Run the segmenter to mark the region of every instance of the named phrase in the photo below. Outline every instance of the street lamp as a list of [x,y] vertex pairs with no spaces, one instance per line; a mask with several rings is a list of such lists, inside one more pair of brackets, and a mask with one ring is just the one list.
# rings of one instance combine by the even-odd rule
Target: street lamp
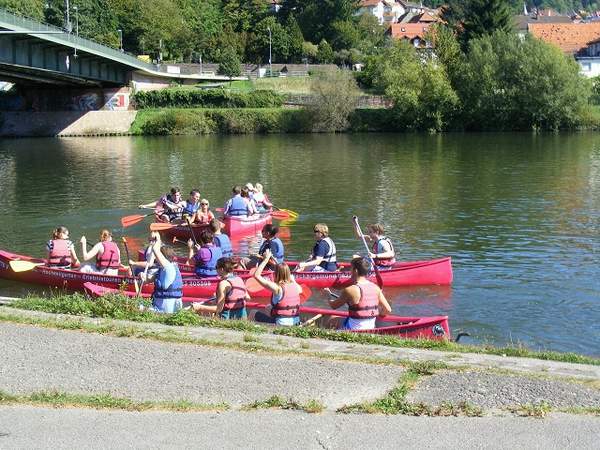
[[122,29],[118,29],[119,37],[119,48],[122,53],[123,51],[123,34]]
[[72,25],[70,19],[70,9],[69,0],[64,0],[65,18],[65,27],[66,30],[69,35],[72,31]]
[[[75,6],[73,8],[75,12],[76,33],[77,38],[79,36],[78,21],[78,8],[79,7]],[[74,57],[77,58],[77,46],[75,46],[74,51]]]
[[272,36],[270,27],[268,27],[269,39],[269,68],[270,76],[272,77],[273,74],[272,69]]

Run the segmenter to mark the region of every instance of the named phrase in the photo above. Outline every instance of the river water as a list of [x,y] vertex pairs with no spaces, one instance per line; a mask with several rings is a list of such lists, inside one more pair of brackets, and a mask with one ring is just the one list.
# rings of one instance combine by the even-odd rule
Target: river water
[[[551,349],[600,356],[600,271],[598,263],[600,220],[600,133],[545,135],[523,134],[451,134],[434,136],[402,134],[297,135],[201,137],[126,137],[0,140],[0,212],[2,217],[0,248],[44,257],[44,244],[55,225],[68,225],[75,240],[84,233],[92,241],[104,226],[140,245],[146,235],[148,222],[123,230],[120,225],[121,216],[138,213],[137,204],[154,200],[174,185],[186,192],[197,186],[213,207],[222,206],[233,184],[261,181],[275,205],[302,213],[289,227],[291,238],[286,241],[289,259],[306,258],[313,244],[312,226],[319,221],[327,223],[338,248],[338,256],[345,260],[363,247],[352,235],[351,215],[358,214],[363,224],[376,221],[384,223],[401,260],[429,259],[447,255],[452,256],[455,280],[453,286],[385,289],[396,313],[404,315],[449,314],[453,331],[466,330],[472,335],[465,343],[522,344],[534,349]],[[0,295],[17,295],[36,288],[0,279]],[[323,305],[323,296],[317,292],[310,302]],[[257,245],[255,239],[243,243],[241,251]]]

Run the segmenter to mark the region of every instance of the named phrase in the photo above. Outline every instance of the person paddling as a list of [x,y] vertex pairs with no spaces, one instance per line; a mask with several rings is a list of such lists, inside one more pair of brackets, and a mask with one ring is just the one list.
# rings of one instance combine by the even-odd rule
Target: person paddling
[[222,226],[221,222],[217,219],[213,218],[209,224],[209,229],[213,234],[213,241],[214,245],[220,248],[222,252],[222,257],[233,257],[233,252],[232,245],[229,236],[221,232]]
[[259,213],[265,213],[271,211],[273,206],[269,200],[267,195],[263,191],[263,185],[257,182],[254,186],[254,190],[253,199]]
[[166,313],[174,313],[182,308],[183,282],[181,274],[176,259],[175,251],[169,247],[162,247],[160,235],[158,232],[153,232],[152,237],[153,241],[152,248],[153,255],[158,265],[158,272],[155,278],[154,285],[154,291],[152,297],[152,308],[155,312]]
[[242,190],[240,186],[234,186],[232,189],[232,196],[226,203],[224,209],[224,216],[239,216],[243,217],[249,215],[248,205],[247,201],[240,195]]
[[154,202],[138,206],[138,208],[155,208],[156,221],[167,223],[181,221],[185,202],[182,200],[180,188],[176,187],[172,187],[169,193],[165,194],[158,200]]
[[314,226],[313,230],[316,242],[309,260],[305,262],[302,262],[297,265],[297,271],[336,271],[337,269],[336,247],[333,241],[329,236],[329,230],[327,224],[319,223]]
[[[370,262],[364,258],[358,257],[351,260],[352,280],[353,284],[347,287],[342,291],[337,299],[329,299],[329,306],[334,309],[337,309],[344,305],[348,305],[349,316],[336,328],[352,330],[365,330],[375,328],[377,315],[383,316],[391,313],[391,308],[381,289],[375,284],[371,282],[366,278],[370,270]],[[327,288],[327,292],[332,293]]]
[[[390,269],[395,263],[395,249],[390,239],[384,235],[384,226],[378,223],[366,225],[367,233],[366,235],[362,235],[356,221],[353,221],[355,234],[360,239],[363,237],[369,240],[373,243],[372,249],[367,256],[372,259],[379,269]],[[356,258],[358,255],[354,255]]]
[[199,314],[207,313],[210,314],[216,314],[223,319],[247,319],[246,301],[250,299],[243,280],[233,273],[235,265],[234,261],[230,258],[220,258],[217,262],[216,269],[221,280],[218,284],[216,290],[216,305],[207,305],[196,303],[192,303],[192,309]]
[[85,236],[81,237],[80,241],[82,245],[82,255],[84,261],[89,261],[95,258],[95,263],[87,263],[82,265],[80,271],[86,273],[100,273],[108,275],[118,275],[119,268],[121,267],[121,260],[120,251],[117,244],[112,240],[112,234],[109,230],[105,229],[100,232],[100,242],[96,243],[88,253],[87,248],[87,240]]
[[54,268],[68,269],[80,267],[80,262],[76,254],[73,242],[69,240],[69,230],[63,226],[58,226],[52,233],[52,238],[47,242],[46,246],[48,253],[47,266]]
[[183,220],[185,221],[189,219],[192,223],[195,220],[196,214],[200,207],[200,193],[198,189],[193,189],[190,193],[189,198],[185,202],[185,206],[183,207],[182,216]]
[[190,239],[188,243],[189,252],[187,264],[195,264],[195,272],[198,277],[210,277],[218,275],[216,266],[217,262],[222,256],[222,252],[221,248],[215,246],[213,242],[214,238],[213,233],[207,230],[203,230],[200,234],[199,238],[200,244],[194,247],[194,242]]
[[271,298],[271,305],[270,316],[258,310],[255,316],[255,320],[260,322],[273,323],[282,326],[294,326],[300,323],[299,309],[301,300],[300,296],[302,289],[293,279],[288,265],[284,263],[280,263],[275,266],[274,273],[274,282],[262,277],[262,273],[272,256],[271,250],[267,248],[264,253],[264,258],[257,268],[254,277],[261,285],[272,293]]

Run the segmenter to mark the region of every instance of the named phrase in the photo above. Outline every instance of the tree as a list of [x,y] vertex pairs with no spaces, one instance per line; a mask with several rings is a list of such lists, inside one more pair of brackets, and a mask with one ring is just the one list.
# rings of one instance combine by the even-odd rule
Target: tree
[[294,16],[290,16],[287,20],[285,26],[287,30],[289,38],[289,57],[292,61],[297,62],[301,62],[302,58],[304,55],[303,46],[305,41],[301,30]]
[[223,13],[225,22],[231,26],[235,32],[239,33],[251,31],[257,24],[269,14],[268,3],[264,0],[221,0],[223,5]]
[[290,39],[286,29],[276,21],[275,17],[269,16],[259,22],[256,26],[254,30],[249,36],[248,43],[246,49],[246,55],[248,60],[256,63],[264,63],[269,61],[269,28],[271,36],[272,57],[273,61],[287,61],[290,54]]
[[490,35],[497,31],[510,32],[513,28],[513,17],[509,6],[505,0],[470,0],[469,6],[466,10],[463,22],[464,34],[464,39],[468,42],[472,39],[486,35]]
[[329,43],[325,40],[322,40],[318,45],[318,49],[316,57],[318,62],[324,64],[331,63],[333,62],[334,54],[333,50]]
[[241,62],[237,53],[234,48],[228,47],[223,50],[220,54],[217,62],[219,63],[218,74],[228,76],[231,80],[233,77],[241,75]]
[[465,58],[462,80],[458,85],[463,108],[463,121],[467,129],[496,129],[517,130],[570,128],[577,125],[585,108],[590,94],[590,83],[579,72],[579,66],[573,59],[562,54],[560,50],[529,35],[523,40],[515,34],[500,31],[471,41],[468,53]]
[[345,21],[336,21],[331,26],[333,30],[333,36],[332,47],[336,50],[348,49],[351,48],[356,47],[360,40],[360,31],[357,27],[355,22],[347,20]]
[[16,15],[27,16],[39,21],[44,21],[44,7],[46,2],[43,0],[0,0],[0,8],[3,8]]
[[326,131],[328,132],[345,130],[348,126],[348,120],[350,115],[354,110],[356,106],[358,94],[358,89],[350,71],[343,70],[337,69],[318,71],[311,79],[311,92],[313,96],[313,102],[308,108],[310,112],[313,123],[313,129],[316,131]]

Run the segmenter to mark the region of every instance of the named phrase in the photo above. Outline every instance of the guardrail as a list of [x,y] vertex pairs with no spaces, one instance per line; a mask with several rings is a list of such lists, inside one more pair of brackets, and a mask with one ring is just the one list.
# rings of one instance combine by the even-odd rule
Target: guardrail
[[144,70],[156,71],[156,67],[140,60],[135,56],[112,48],[89,39],[84,38],[71,34],[67,33],[62,29],[52,25],[44,24],[28,18],[15,15],[0,7],[0,27],[17,31],[24,31],[33,34],[37,31],[48,31],[61,32],[61,34],[44,35],[44,39],[65,45],[74,48],[103,56],[126,65]]

